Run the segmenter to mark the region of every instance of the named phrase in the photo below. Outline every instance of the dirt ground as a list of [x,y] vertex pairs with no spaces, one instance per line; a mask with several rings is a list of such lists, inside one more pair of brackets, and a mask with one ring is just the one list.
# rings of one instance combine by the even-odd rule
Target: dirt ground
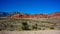
[[60,31],[58,30],[42,30],[38,31],[0,31],[0,34],[60,34]]

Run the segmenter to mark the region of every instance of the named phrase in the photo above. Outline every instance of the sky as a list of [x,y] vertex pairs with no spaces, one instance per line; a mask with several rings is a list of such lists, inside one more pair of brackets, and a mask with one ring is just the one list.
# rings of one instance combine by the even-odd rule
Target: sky
[[56,12],[60,12],[60,0],[0,0],[0,12],[21,12],[31,14],[50,14]]

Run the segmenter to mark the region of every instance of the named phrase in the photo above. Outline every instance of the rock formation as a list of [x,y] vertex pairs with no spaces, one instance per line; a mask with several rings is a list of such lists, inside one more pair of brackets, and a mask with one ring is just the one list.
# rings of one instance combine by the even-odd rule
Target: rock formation
[[49,14],[32,14],[34,15],[26,14],[16,14],[10,17],[13,18],[60,18],[60,12],[55,12],[57,13]]

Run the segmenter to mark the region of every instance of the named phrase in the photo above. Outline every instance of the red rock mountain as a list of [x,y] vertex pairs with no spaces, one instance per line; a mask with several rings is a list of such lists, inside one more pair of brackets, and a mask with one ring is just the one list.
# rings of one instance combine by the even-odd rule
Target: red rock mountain
[[57,13],[49,14],[36,14],[32,15],[26,14],[16,14],[12,16],[9,17],[12,18],[60,18],[60,12],[55,12]]
[[57,13],[51,14],[47,17],[52,18],[60,18],[60,12],[55,12]]

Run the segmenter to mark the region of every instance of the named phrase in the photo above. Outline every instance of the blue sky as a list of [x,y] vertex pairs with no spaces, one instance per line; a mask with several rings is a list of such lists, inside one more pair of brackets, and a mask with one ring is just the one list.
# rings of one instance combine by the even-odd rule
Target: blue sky
[[21,12],[22,12],[30,14],[43,14],[41,13],[46,14],[50,14],[56,12],[60,12],[60,0],[0,0],[0,12],[18,12],[16,11]]

